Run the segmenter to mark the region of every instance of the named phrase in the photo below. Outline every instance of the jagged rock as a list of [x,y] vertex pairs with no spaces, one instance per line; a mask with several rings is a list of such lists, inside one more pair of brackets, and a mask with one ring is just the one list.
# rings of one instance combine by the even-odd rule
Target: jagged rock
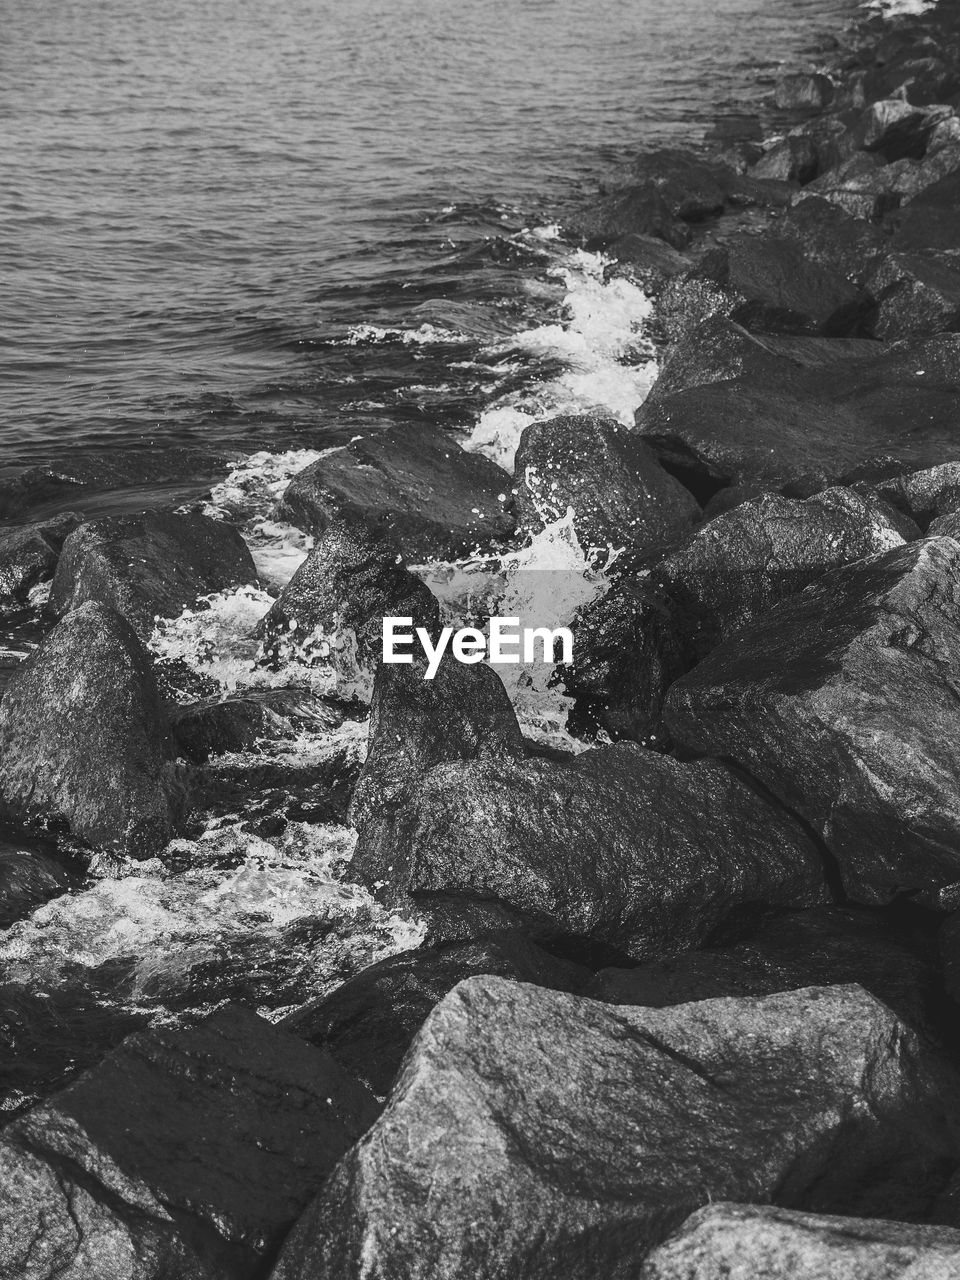
[[937,538],[910,543],[885,554],[834,570],[800,595],[783,602],[716,650],[668,691],[663,719],[674,739],[686,750],[735,760],[811,823],[834,854],[847,891],[857,902],[882,903],[904,893],[940,910],[960,904],[960,764],[953,747],[960,729],[960,546],[951,539]]
[[64,542],[51,589],[49,608],[56,618],[87,602],[93,601],[119,612],[144,639],[151,634],[156,617],[174,617],[201,595],[258,581],[255,566],[241,534],[230,525],[194,512],[184,514],[156,511],[106,517],[80,525]]
[[73,511],[49,520],[9,529],[0,530],[0,613],[23,607],[33,587],[52,577],[65,539],[81,523],[82,517]]
[[700,509],[691,494],[664,469],[636,433],[614,420],[585,415],[552,419],[525,427],[516,454],[515,496],[519,530],[533,535],[572,509],[574,528],[582,547],[629,547],[638,555],[650,554],[676,543],[691,526]]
[[777,81],[774,97],[776,107],[783,110],[799,110],[822,111],[831,104],[834,96],[834,86],[828,76],[820,73],[785,76]]
[[752,172],[757,177],[789,182],[806,183],[816,177],[818,170],[818,152],[813,139],[803,135],[788,135],[772,146],[754,166]]
[[293,478],[278,507],[280,517],[314,533],[321,533],[334,518],[357,519],[393,534],[407,560],[455,556],[504,541],[513,533],[514,523],[507,506],[511,482],[509,475],[483,456],[463,450],[449,434],[438,428],[393,427],[362,438],[327,454]]
[[894,249],[907,252],[930,250],[937,251],[955,251],[960,249],[960,220],[957,216],[957,208],[960,203],[960,171],[955,170],[934,184],[928,186],[905,206],[889,217],[888,221],[893,229],[892,245]]
[[27,848],[0,838],[0,929],[6,928],[17,920],[27,915],[38,905],[69,891],[77,882],[60,861],[37,848]]
[[183,787],[172,762],[173,748],[161,709],[151,658],[127,622],[111,610],[90,601],[66,616],[13,674],[0,706],[0,803],[17,819],[66,823],[74,835],[92,845],[137,857],[149,857],[170,839],[183,804]]
[[821,174],[806,186],[798,196],[798,200],[817,197],[837,206],[851,216],[868,220],[878,219],[899,206],[902,198],[900,186],[904,176],[902,168],[885,164],[877,154],[859,151],[841,163]]
[[904,512],[925,532],[933,519],[960,508],[960,463],[948,463],[918,471],[900,472],[877,478],[867,478],[855,485],[859,490],[872,493]]
[[733,171],[726,165],[708,161],[689,152],[665,148],[641,154],[633,163],[633,169],[637,177],[651,182],[659,193],[673,217],[690,222],[700,222],[723,211],[735,178]]
[[877,337],[885,341],[923,337],[942,332],[950,332],[960,330],[960,271],[949,258],[915,254],[890,254],[881,260],[865,278],[865,285],[877,300],[877,313],[872,327]]
[[347,673],[373,669],[381,657],[383,617],[412,617],[414,627],[422,626],[433,632],[439,625],[439,604],[425,583],[406,568],[396,542],[382,530],[368,530],[362,523],[334,520],[318,535],[315,546],[256,629],[266,658],[279,667],[292,656],[306,657],[317,646],[332,652],[332,660]]
[[894,98],[874,102],[866,108],[860,119],[857,132],[864,150],[880,153],[888,163],[904,158],[920,159],[925,153],[929,136],[935,122],[928,112],[919,110],[902,99]]
[[169,715],[171,730],[179,752],[195,764],[204,763],[211,755],[248,750],[259,740],[291,737],[306,729],[329,731],[339,727],[351,711],[360,714],[359,708],[294,687],[246,691],[239,695],[170,708]]
[[803,199],[787,212],[778,224],[778,231],[781,236],[797,241],[808,258],[828,270],[838,272],[860,288],[872,265],[887,248],[887,238],[882,229],[874,223],[852,216],[836,205],[818,197]]
[[705,501],[707,487],[741,486],[770,489],[785,488],[801,496],[844,481],[864,465],[880,458],[892,469],[907,471],[960,460],[960,437],[956,430],[956,399],[960,381],[960,339],[952,335],[940,335],[922,341],[886,348],[864,343],[874,354],[838,350],[834,358],[801,364],[763,338],[766,355],[747,366],[741,376],[668,394],[653,393],[639,408],[635,420],[645,439],[664,464]]
[[[686,765],[628,742],[584,753],[565,763],[490,754],[438,765],[413,778],[385,804],[373,805],[368,791],[350,815],[360,832],[350,874],[379,889],[388,901],[408,902],[425,913],[438,906],[470,914],[487,908],[546,937],[584,938],[639,959],[698,945],[723,922],[762,910],[765,905],[807,906],[825,900],[819,853],[792,818],[769,804],[724,765],[713,761]],[[390,721],[381,716],[373,742],[393,736]]]
[[567,219],[565,230],[571,237],[582,242],[590,250],[602,249],[629,235],[652,236],[679,250],[687,246],[692,238],[689,227],[672,214],[666,202],[653,182],[645,181],[616,191],[581,208]]
[[194,1029],[137,1033],[66,1090],[5,1128],[0,1140],[0,1255],[3,1274],[27,1280],[96,1276],[98,1280],[217,1280],[248,1276],[258,1269],[341,1156],[375,1119],[378,1110],[372,1096],[325,1054],[238,1007],[226,1007]]
[[396,955],[366,969],[327,996],[288,1016],[282,1025],[313,1044],[326,1048],[343,1067],[381,1096],[389,1092],[413,1038],[434,1006],[463,979],[481,974],[491,974],[559,991],[582,992],[591,980],[592,972],[579,964],[554,957],[519,932],[503,930],[465,943],[426,947]]
[[688,269],[690,263],[685,256],[662,241],[651,236],[630,234],[613,241],[608,247],[607,253],[629,269],[617,274],[627,274],[640,280],[651,295],[660,291],[670,278]]
[[631,1280],[647,1253],[694,1210],[713,1200],[766,1201],[823,1213],[920,1216],[957,1159],[957,1084],[891,1012],[857,987],[814,988],[759,1000],[716,1000],[664,1011],[619,1008],[486,976],[461,983],[437,1006],[420,1032],[383,1116],[345,1159],[285,1242],[272,1280],[359,1280],[360,1276],[478,1280],[521,1275],[527,1280]]
[[948,537],[960,540],[960,511],[952,511],[931,521],[928,531],[929,536]]
[[722,1203],[703,1208],[689,1218],[680,1231],[647,1258],[638,1280],[754,1280],[761,1276],[766,1280],[945,1280],[960,1272],[960,1229],[798,1212],[771,1206]]

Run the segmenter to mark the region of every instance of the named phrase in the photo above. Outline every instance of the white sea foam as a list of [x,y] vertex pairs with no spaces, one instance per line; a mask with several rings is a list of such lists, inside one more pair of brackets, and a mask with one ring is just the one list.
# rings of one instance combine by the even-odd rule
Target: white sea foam
[[909,16],[918,16],[935,7],[937,0],[867,0],[861,7],[881,14],[886,17]]
[[428,323],[424,323],[414,329],[396,328],[386,328],[369,324],[362,324],[351,327],[345,338],[341,340],[341,345],[359,345],[400,342],[406,345],[435,345],[461,343],[468,340],[465,334]]

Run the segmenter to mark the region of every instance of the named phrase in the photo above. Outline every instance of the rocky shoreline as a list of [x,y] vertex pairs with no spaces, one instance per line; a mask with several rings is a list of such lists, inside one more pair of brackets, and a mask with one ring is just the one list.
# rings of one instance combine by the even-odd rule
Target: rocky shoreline
[[[392,427],[313,457],[279,492],[271,515],[313,540],[248,634],[250,664],[277,679],[227,695],[182,657],[158,652],[156,631],[223,592],[260,592],[263,575],[240,529],[177,488],[227,469],[214,455],[102,455],[92,464],[30,470],[0,488],[0,617],[35,617],[39,644],[8,676],[0,708],[0,927],[83,883],[175,864],[182,837],[236,817],[264,839],[297,824],[357,833],[346,874],[381,909],[418,922],[418,945],[363,966],[329,992],[267,1020],[255,995],[279,979],[251,953],[222,957],[233,987],[207,989],[201,965],[185,972],[208,1016],[139,1029],[50,1072],[42,1101],[13,1108],[0,1134],[1,1280],[408,1280],[826,1278],[946,1280],[960,1270],[960,6],[945,1],[918,16],[867,19],[838,39],[818,66],[777,83],[771,135],[758,120],[724,119],[699,152],[646,152],[566,221],[570,241],[606,255],[608,275],[643,284],[662,351],[660,374],[631,427],[596,415],[535,422],[522,431],[513,474],[438,427]],[[509,554],[568,517],[579,545],[608,551],[605,585],[576,615],[574,661],[555,676],[569,707],[569,751],[530,737],[496,671],[447,659],[428,683],[419,667],[379,663],[382,618],[402,615],[435,632],[444,609],[418,565]],[[361,724],[370,712],[366,755],[348,745],[316,758],[246,757],[249,748]],[[177,498],[156,511],[86,511],[86,492],[122,491],[148,477],[174,488]],[[284,673],[317,660],[338,673],[329,692],[302,687]],[[293,929],[287,948],[307,965],[311,939]],[[12,1052],[22,1052],[10,1010],[0,1026]]]

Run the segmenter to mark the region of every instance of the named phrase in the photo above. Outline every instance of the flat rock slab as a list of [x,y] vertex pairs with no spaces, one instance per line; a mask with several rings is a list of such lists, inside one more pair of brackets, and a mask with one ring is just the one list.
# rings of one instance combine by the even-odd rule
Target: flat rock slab
[[728,484],[787,489],[799,497],[844,481],[848,474],[877,459],[898,463],[904,472],[960,460],[960,434],[955,409],[960,388],[960,335],[941,335],[916,344],[898,345],[888,351],[873,343],[873,357],[798,364],[769,346],[760,367],[756,361],[743,374],[661,395],[656,393],[636,411],[637,428],[662,462],[686,479],[686,472],[718,488]]
[[771,1206],[722,1203],[709,1206],[692,1215],[679,1232],[649,1256],[639,1274],[639,1280],[797,1280],[949,1280],[960,1273],[960,1231],[953,1228],[803,1213]]
[[193,512],[184,514],[158,511],[102,518],[82,525],[65,540],[51,590],[49,608],[57,618],[89,600],[115,609],[146,639],[152,631],[157,617],[175,617],[201,595],[258,581],[256,569],[242,535],[231,525]]
[[504,542],[513,533],[514,521],[507,508],[511,484],[510,475],[481,455],[465,451],[449,434],[439,429],[390,428],[331,451],[293,478],[278,507],[280,517],[314,533],[321,532],[334,517],[357,518],[394,536],[407,560],[454,557]]
[[376,1118],[378,1109],[371,1095],[334,1063],[330,1057],[241,1008],[227,1006],[194,1029],[137,1033],[69,1088],[7,1127],[0,1139],[0,1273],[26,1280],[97,1276],[97,1280],[157,1280],[249,1276],[316,1191],[339,1158]]
[[885,1007],[857,987],[815,988],[761,999],[707,1001],[664,1011],[621,1008],[486,976],[461,983],[433,1011],[419,1034],[382,1118],[345,1158],[286,1241],[272,1280],[355,1280],[403,1276],[405,1280],[491,1280],[522,1275],[527,1280],[635,1280],[645,1254],[696,1209],[713,1199],[768,1201],[818,1212],[920,1214],[956,1162],[957,1084]]
[[75,836],[96,847],[141,858],[155,853],[172,837],[184,803],[183,785],[174,764],[175,752],[161,704],[151,658],[129,624],[114,611],[92,602],[80,606],[62,620],[12,675],[0,706],[0,802],[16,820],[65,823]]
[[816,828],[837,860],[847,892],[857,901],[880,904],[906,892],[930,906],[950,908],[960,901],[960,706],[960,544],[949,538],[931,538],[832,571],[800,595],[779,604],[752,625],[717,648],[668,692],[663,715],[673,739],[686,750],[735,760]]

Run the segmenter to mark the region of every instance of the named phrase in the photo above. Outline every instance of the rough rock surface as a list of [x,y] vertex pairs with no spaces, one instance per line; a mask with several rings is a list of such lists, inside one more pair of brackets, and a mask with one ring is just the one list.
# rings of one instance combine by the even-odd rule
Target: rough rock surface
[[328,1056],[238,1007],[226,1007],[194,1029],[136,1033],[75,1084],[7,1127],[0,1138],[0,1275],[26,1280],[161,1280],[250,1276],[347,1149],[372,1123],[378,1111],[372,1096]]
[[292,737],[306,729],[333,730],[339,727],[351,712],[357,716],[363,715],[360,708],[316,695],[299,687],[252,690],[222,699],[211,699],[183,706],[171,707],[169,713],[171,730],[179,752],[194,764],[204,763],[211,755],[247,750],[260,740]]
[[481,455],[465,451],[449,434],[440,429],[394,427],[363,438],[326,455],[293,478],[278,507],[280,517],[312,532],[321,532],[334,517],[355,517],[393,534],[407,560],[455,556],[502,542],[512,534],[515,522],[507,507],[511,484],[510,475]]
[[567,219],[565,229],[570,236],[583,242],[586,248],[593,251],[608,247],[625,236],[636,235],[656,237],[676,249],[683,249],[691,239],[690,229],[675,217],[663,196],[652,181],[644,181],[618,190],[579,209]]
[[48,900],[69,891],[77,881],[57,859],[37,849],[27,849],[8,844],[0,837],[0,929],[4,929],[17,920],[28,915],[35,907]]
[[173,764],[173,747],[161,707],[150,657],[128,623],[113,611],[91,602],[69,613],[13,674],[0,706],[0,802],[16,819],[65,822],[74,835],[92,845],[142,858],[151,855],[170,839],[183,804],[182,786]]
[[634,1280],[646,1252],[709,1200],[773,1201],[785,1207],[868,1216],[921,1215],[957,1157],[957,1087],[891,1012],[857,987],[814,988],[759,1000],[717,1000],[661,1011],[620,1008],[489,977],[461,982],[426,1020],[382,1118],[344,1160],[286,1241],[272,1280],[357,1280],[361,1276],[484,1280],[516,1275],[535,1280]]
[[639,1280],[755,1280],[762,1276],[766,1280],[946,1280],[960,1272],[960,1229],[798,1212],[771,1206],[719,1203],[700,1210],[685,1223],[681,1230],[649,1256],[639,1274]]
[[557,418],[528,426],[523,432],[516,455],[515,497],[520,531],[533,534],[573,509],[573,522],[581,547],[628,546],[638,555],[650,554],[677,542],[699,514],[699,507],[690,493],[663,468],[636,432],[613,420],[587,415]]
[[933,520],[960,509],[960,461],[915,471],[901,472],[858,483],[857,488],[874,493],[910,516],[922,530],[926,531]]
[[931,185],[888,219],[894,228],[893,247],[902,250],[923,250],[955,251],[960,249],[960,227],[957,216],[957,207],[960,202],[960,170],[945,176],[936,183]]
[[156,617],[174,617],[201,595],[257,581],[256,569],[242,536],[231,525],[193,512],[185,514],[158,511],[108,517],[83,524],[65,540],[55,575],[48,606],[56,618],[89,601],[110,607],[126,618],[144,639],[150,635]]
[[65,539],[81,521],[82,517],[72,511],[51,519],[9,529],[0,529],[0,613],[20,607],[25,603],[32,588],[53,575]]
[[942,332],[953,332],[960,329],[960,271],[955,260],[946,255],[888,254],[865,277],[865,285],[877,300],[876,313],[871,327],[877,337],[888,342],[927,336]]
[[665,701],[664,719],[675,741],[689,751],[732,759],[765,784],[818,831],[837,860],[847,892],[859,902],[880,903],[907,892],[928,905],[947,909],[960,903],[960,761],[954,748],[960,729],[960,543],[932,537],[832,571],[800,595],[777,605],[751,627],[715,649],[701,664],[674,684]]
[[[390,808],[371,805],[368,792],[353,816],[360,834],[350,873],[371,885],[385,885],[388,899],[410,897],[418,910],[440,903],[496,907],[545,936],[585,938],[639,959],[698,945],[723,922],[759,911],[766,905],[807,906],[826,900],[818,850],[791,817],[769,804],[724,765],[713,761],[687,765],[627,743],[583,753],[569,762],[482,757],[439,765],[409,783]],[[389,725],[381,720],[377,733],[389,737]]]

